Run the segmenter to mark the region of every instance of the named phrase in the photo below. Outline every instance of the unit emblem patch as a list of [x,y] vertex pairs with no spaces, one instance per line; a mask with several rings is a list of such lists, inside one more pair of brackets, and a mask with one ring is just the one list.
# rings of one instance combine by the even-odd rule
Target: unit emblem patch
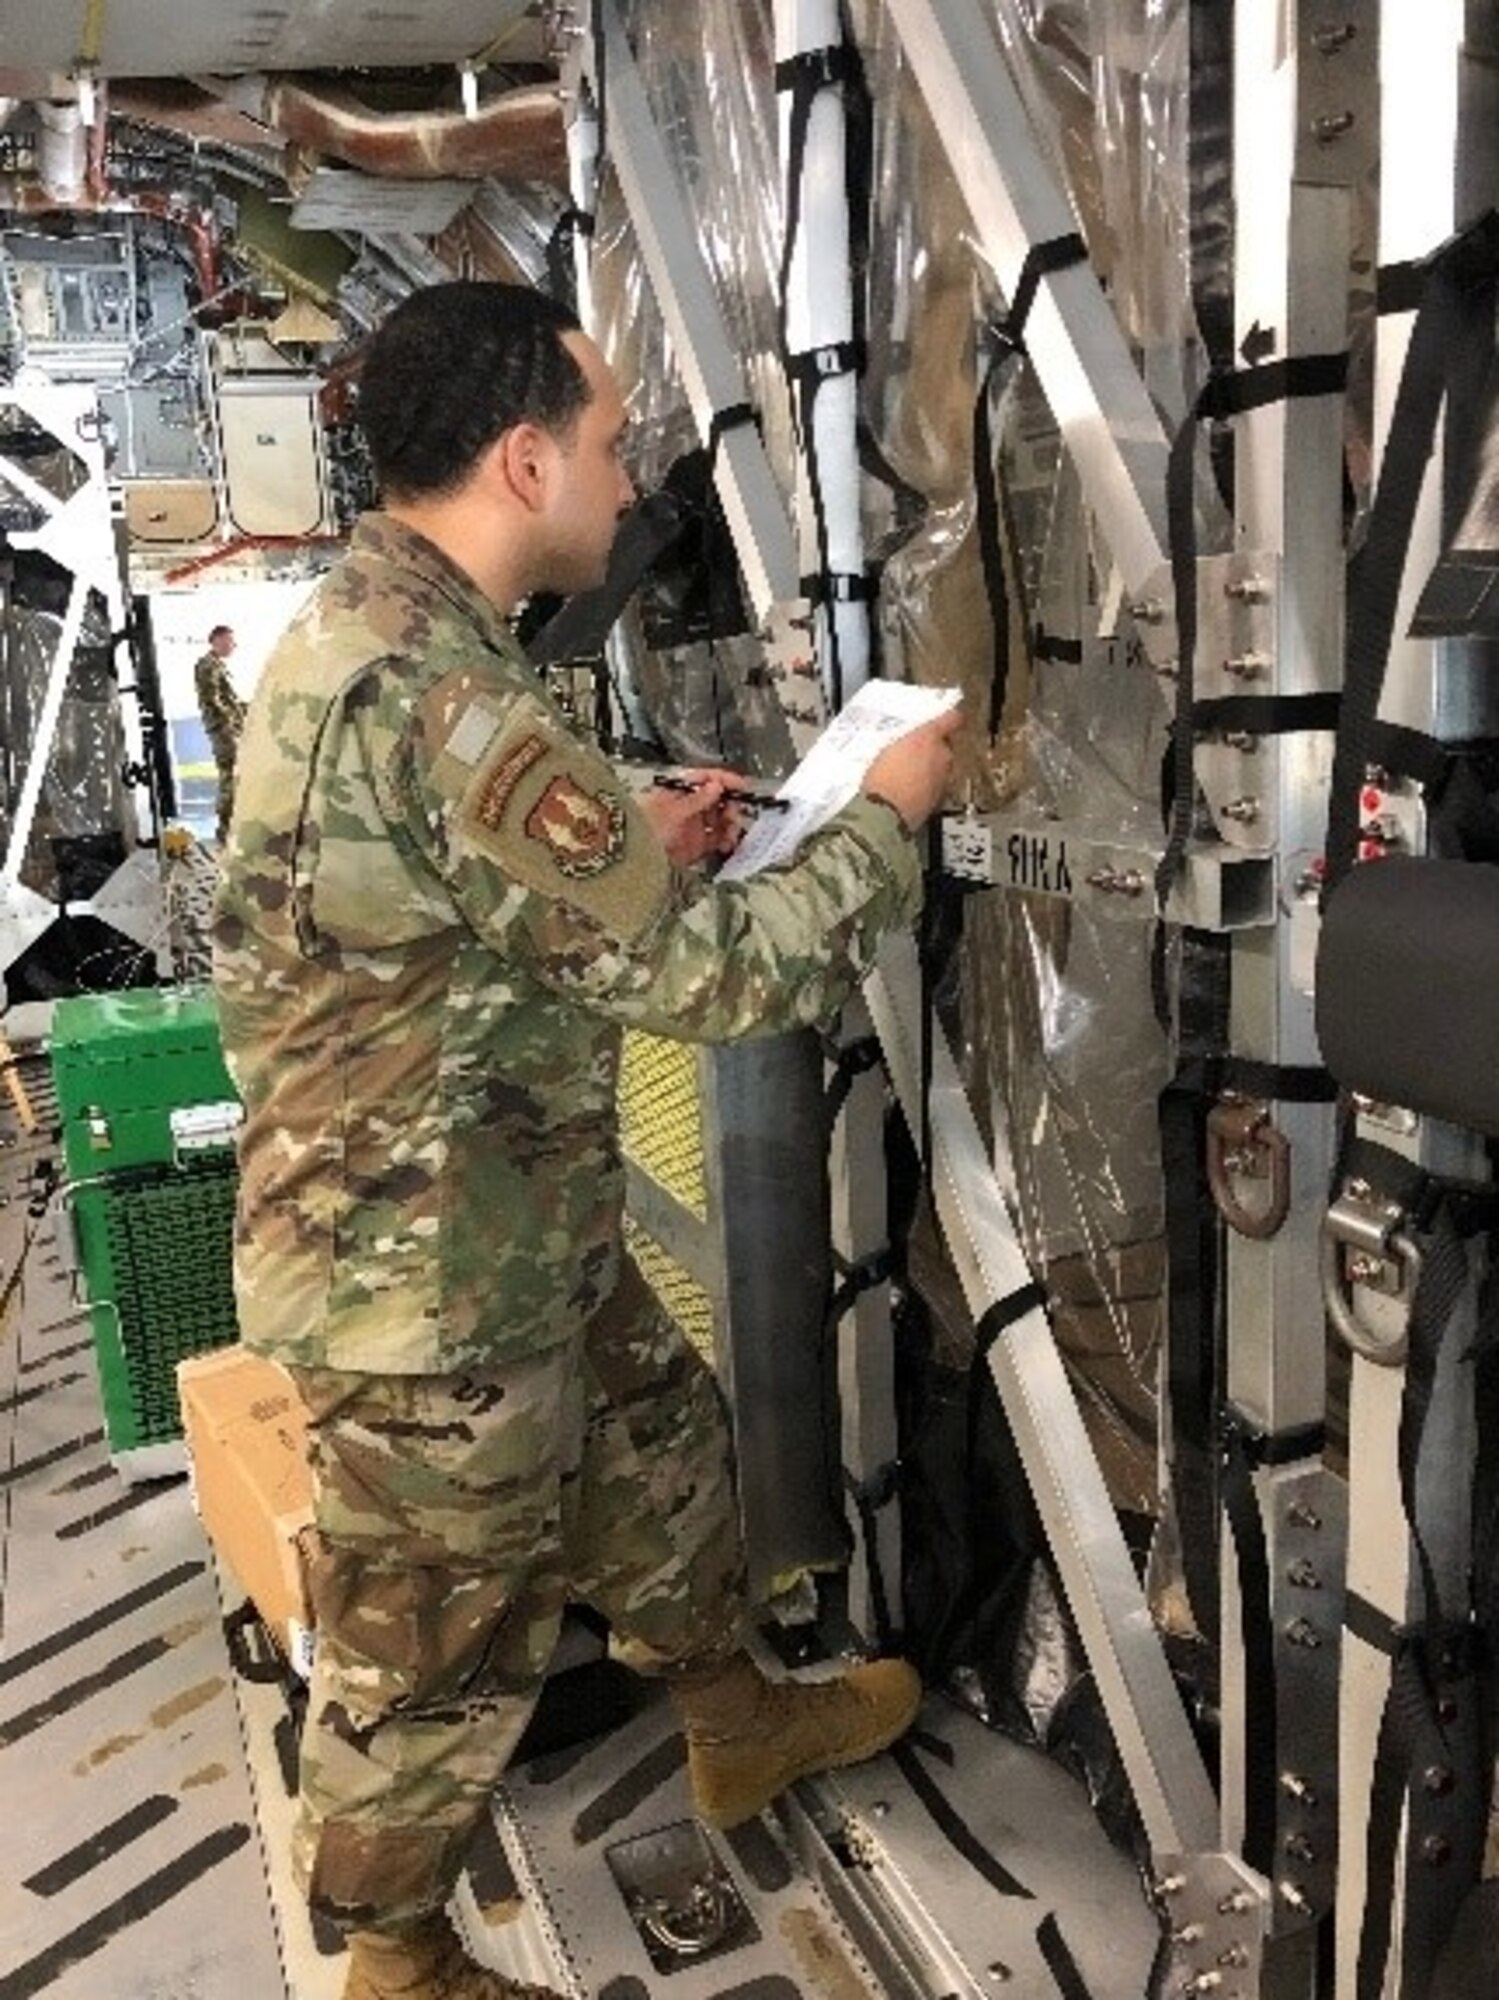
[[589,793],[565,772],[552,778],[524,821],[526,834],[546,847],[559,872],[573,879],[596,876],[618,860],[625,844],[625,811],[620,801],[608,792]]

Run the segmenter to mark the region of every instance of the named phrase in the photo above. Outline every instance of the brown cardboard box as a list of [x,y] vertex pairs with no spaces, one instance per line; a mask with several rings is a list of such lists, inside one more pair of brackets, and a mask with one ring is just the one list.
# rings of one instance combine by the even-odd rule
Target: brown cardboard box
[[311,1668],[312,1617],[306,1583],[306,1560],[312,1524],[310,1480],[305,1460],[305,1417],[290,1379],[276,1364],[237,1345],[190,1357],[178,1365],[178,1382],[197,1513],[222,1562],[245,1592],[293,1666],[305,1675]]

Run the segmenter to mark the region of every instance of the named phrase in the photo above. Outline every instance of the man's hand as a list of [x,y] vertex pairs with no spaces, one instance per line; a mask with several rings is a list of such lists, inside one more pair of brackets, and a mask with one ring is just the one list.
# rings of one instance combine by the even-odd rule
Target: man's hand
[[722,797],[726,791],[748,789],[754,782],[723,768],[683,770],[680,780],[691,789],[647,789],[636,801],[651,823],[674,864],[691,866],[709,857],[731,855],[741,839],[745,824],[744,808]]
[[961,705],[904,735],[877,756],[867,770],[862,787],[864,795],[890,803],[913,833],[924,824],[941,802],[952,767],[951,738],[961,721]]

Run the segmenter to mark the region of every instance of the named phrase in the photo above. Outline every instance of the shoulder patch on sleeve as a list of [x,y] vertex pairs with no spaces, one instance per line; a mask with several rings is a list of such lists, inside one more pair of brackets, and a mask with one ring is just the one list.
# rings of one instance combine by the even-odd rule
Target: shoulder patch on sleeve
[[495,734],[464,788],[453,822],[455,835],[523,886],[580,911],[621,942],[631,942],[661,910],[669,894],[671,871],[663,848],[606,761],[572,737],[537,704],[522,703]]
[[596,876],[620,862],[625,850],[627,826],[625,807],[618,794],[603,788],[589,791],[584,780],[564,769],[554,774],[524,820],[525,836],[545,846],[559,871],[573,880]]

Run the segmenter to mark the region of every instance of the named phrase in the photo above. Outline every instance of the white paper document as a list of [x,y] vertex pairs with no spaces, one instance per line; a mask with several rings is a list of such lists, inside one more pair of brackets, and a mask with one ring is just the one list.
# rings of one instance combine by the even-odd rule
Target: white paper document
[[833,719],[776,795],[787,802],[786,809],[763,811],[719,871],[718,880],[741,880],[792,860],[802,841],[845,806],[859,791],[869,766],[890,743],[952,709],[962,697],[959,687],[933,688],[873,679],[865,683]]

